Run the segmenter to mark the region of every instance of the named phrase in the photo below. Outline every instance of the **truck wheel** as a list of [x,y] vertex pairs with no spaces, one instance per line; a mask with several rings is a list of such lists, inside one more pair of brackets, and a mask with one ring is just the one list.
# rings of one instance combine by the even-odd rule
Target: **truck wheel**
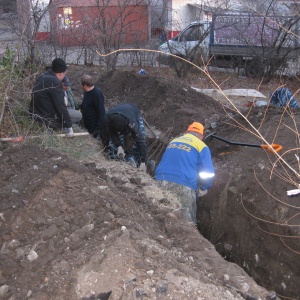
[[247,63],[245,68],[246,74],[247,76],[258,77],[262,77],[264,74],[264,65],[263,61],[259,58],[255,58],[251,60],[251,61]]

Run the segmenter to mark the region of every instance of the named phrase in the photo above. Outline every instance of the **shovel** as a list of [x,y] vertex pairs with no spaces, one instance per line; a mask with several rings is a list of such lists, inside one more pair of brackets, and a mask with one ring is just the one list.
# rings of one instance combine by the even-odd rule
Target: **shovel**
[[213,132],[204,137],[204,141],[205,140],[210,137],[210,138],[214,138],[220,140],[229,144],[236,145],[252,147],[257,147],[261,148],[266,149],[271,152],[275,151],[276,153],[282,150],[283,148],[281,145],[277,144],[273,144],[269,145],[265,144],[257,145],[259,144],[250,144],[237,142],[233,142],[225,139],[221,137],[215,135],[215,132]]

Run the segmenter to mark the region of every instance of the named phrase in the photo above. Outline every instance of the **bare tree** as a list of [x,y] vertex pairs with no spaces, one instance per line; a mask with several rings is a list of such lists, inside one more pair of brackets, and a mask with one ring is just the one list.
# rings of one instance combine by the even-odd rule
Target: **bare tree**
[[[24,60],[26,65],[30,72],[34,72],[43,58],[43,54],[39,53],[39,49],[37,48],[38,40],[38,33],[41,31],[49,31],[49,18],[46,18],[49,8],[48,1],[38,0],[26,0],[22,1],[18,0],[18,14],[19,18],[17,23],[13,24],[13,29],[18,35],[22,45]],[[41,27],[47,27],[47,29],[43,28]]]
[[276,18],[276,23],[275,36],[272,45],[266,45],[262,44],[261,51],[253,50],[253,54],[256,56],[246,65],[246,74],[263,78],[263,83],[269,82],[272,77],[278,73],[283,73],[287,66],[288,61],[292,60],[296,61],[298,59],[297,54],[300,48],[297,42],[297,36],[294,32],[295,30],[295,26],[299,23],[300,16],[286,18],[282,19]]
[[[272,77],[279,73],[283,73],[286,69],[288,65],[288,61],[295,61],[299,60],[298,52],[300,47],[298,40],[298,35],[300,23],[299,9],[293,12],[292,6],[279,7],[278,2],[273,0],[263,1],[257,0],[257,10],[253,10],[258,16],[263,17],[263,24],[261,24],[259,33],[261,46],[260,49],[256,49],[249,44],[250,48],[253,49],[253,59],[245,66],[247,74],[263,78],[264,83],[269,82]],[[272,39],[268,38],[271,33]],[[265,43],[266,40],[272,43]]]

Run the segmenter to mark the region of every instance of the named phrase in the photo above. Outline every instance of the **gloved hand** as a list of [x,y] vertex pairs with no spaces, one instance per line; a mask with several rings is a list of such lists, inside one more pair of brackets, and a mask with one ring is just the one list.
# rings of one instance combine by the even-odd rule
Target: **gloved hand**
[[147,170],[146,164],[145,163],[141,163],[138,169],[141,171],[146,172]]
[[105,146],[104,149],[104,153],[109,153],[110,151],[110,147],[109,146]]
[[74,135],[73,129],[71,126],[70,128],[66,128],[65,130],[66,134],[66,137],[73,137]]
[[121,159],[123,159],[125,157],[125,153],[123,148],[121,147],[123,146],[119,146],[117,150],[117,157]]
[[208,191],[206,190],[208,189],[204,190],[199,189],[198,192],[198,197],[202,197],[207,194]]

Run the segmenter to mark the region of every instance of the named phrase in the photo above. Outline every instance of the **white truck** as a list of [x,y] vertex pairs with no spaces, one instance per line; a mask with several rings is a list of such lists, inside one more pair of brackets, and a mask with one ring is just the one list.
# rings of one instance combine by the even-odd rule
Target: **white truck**
[[[295,30],[298,20],[290,17],[265,17],[248,13],[233,13],[229,14],[214,14],[211,22],[207,22],[199,21],[193,22],[184,29],[175,37],[163,43],[158,49],[167,54],[173,54],[187,59],[199,65],[208,63],[219,67],[244,68],[249,75],[258,75],[265,71],[266,67],[276,63],[278,64],[286,61],[288,57],[295,58],[296,51],[299,47],[296,35],[290,34],[291,29]],[[162,63],[169,63],[171,56],[161,54],[159,61]]]

